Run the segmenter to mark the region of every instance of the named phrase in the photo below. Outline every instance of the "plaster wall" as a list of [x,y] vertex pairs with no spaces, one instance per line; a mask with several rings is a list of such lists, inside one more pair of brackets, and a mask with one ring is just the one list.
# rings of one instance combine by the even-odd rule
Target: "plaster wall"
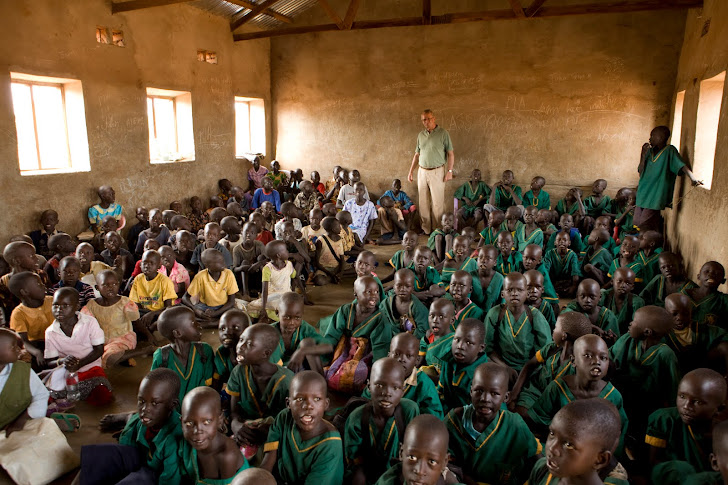
[[[450,132],[455,150],[455,180],[448,184],[448,195],[467,180],[473,168],[481,168],[484,180],[492,184],[510,167],[525,191],[534,175],[544,175],[554,204],[573,185],[589,187],[597,177],[609,180],[608,193],[613,195],[619,187],[636,185],[638,155],[653,126],[667,122],[686,14],[685,10],[646,13],[591,15],[518,21],[501,21],[311,34],[273,38],[271,45],[272,90],[276,155],[283,167],[319,168],[326,178],[335,164],[359,169],[370,190],[381,195],[395,177],[401,178],[408,193],[416,196],[416,185],[405,181],[413,155],[422,109],[433,108],[439,124]],[[418,2],[374,0],[362,3],[357,19],[421,15]],[[433,2],[433,16],[447,12],[504,8],[506,2],[451,2]],[[329,24],[329,19],[314,12],[309,21]],[[335,2],[342,18],[346,10],[345,2]]]
[[[702,264],[710,260],[715,260],[726,266],[728,262],[728,247],[724,244],[728,237],[728,228],[724,222],[728,213],[728,94],[724,87],[717,139],[712,185],[710,191],[700,187],[693,189],[684,177],[678,179],[675,196],[675,208],[664,211],[667,225],[667,233],[674,249],[678,250],[684,257],[690,277],[695,280]],[[728,3],[721,0],[706,0],[703,9],[690,11],[687,17],[684,42],[681,51],[674,93],[685,91],[683,111],[681,139],[669,141],[677,147],[687,163],[691,165],[695,150],[696,127],[700,82],[715,76],[728,68]],[[704,25],[710,19],[710,23],[707,34],[703,35]],[[679,197],[685,196],[683,200],[678,205]]]
[[[52,207],[60,213],[59,229],[75,234],[87,227],[86,210],[97,202],[96,187],[105,184],[112,185],[129,221],[134,222],[135,206],[164,207],[175,199],[187,200],[192,194],[207,198],[217,190],[217,179],[226,177],[239,184],[245,183],[249,163],[235,160],[233,96],[262,97],[270,109],[269,41],[265,40],[234,44],[227,20],[184,4],[158,7],[112,15],[109,0],[14,0],[0,3],[0,157],[0,243],[4,244],[9,236],[35,229],[40,211]],[[83,86],[91,171],[82,173],[30,176],[21,176],[19,172],[15,124],[10,91],[9,71],[81,80]],[[196,159],[190,162],[151,165],[149,160],[146,87],[191,91],[194,136]],[[125,48],[97,43],[95,33],[97,25],[124,31]],[[217,51],[218,65],[197,61],[197,49]]]

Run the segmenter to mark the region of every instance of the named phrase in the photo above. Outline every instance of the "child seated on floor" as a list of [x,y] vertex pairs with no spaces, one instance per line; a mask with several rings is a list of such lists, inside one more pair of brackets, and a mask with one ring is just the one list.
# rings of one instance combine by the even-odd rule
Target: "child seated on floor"
[[99,204],[90,207],[87,214],[91,229],[96,233],[100,230],[101,223],[104,217],[108,216],[112,216],[118,221],[123,220],[123,207],[119,204],[115,203],[115,191],[110,185],[100,186],[97,193],[100,200]]
[[250,301],[251,287],[259,288],[261,279],[261,268],[268,262],[265,258],[265,244],[256,239],[259,229],[255,223],[249,222],[243,226],[241,239],[242,243],[236,246],[233,251],[233,272],[238,274],[240,279],[240,287],[242,295],[242,299]]
[[[105,270],[114,270],[121,279],[125,271],[124,266],[116,267],[112,267],[100,261],[96,261],[94,249],[89,243],[82,242],[77,246],[75,255],[80,263],[80,269],[79,280],[91,286],[96,290],[96,275]],[[126,262],[122,259],[119,261],[123,264]]]
[[318,237],[315,243],[316,249],[314,263],[316,270],[313,281],[316,286],[322,286],[331,283],[335,284],[339,282],[345,267],[344,240],[341,236],[341,225],[335,217],[328,216],[324,218],[321,224],[326,234]]
[[[591,230],[598,229],[603,229],[607,231],[608,237],[606,241],[603,245],[603,248],[609,251],[610,255],[613,256],[615,252],[617,245],[611,234],[611,225],[612,219],[608,216],[604,215],[596,218],[594,224],[594,228]],[[589,245],[588,241],[590,236],[591,232],[582,236],[582,248],[587,248]]]
[[473,291],[470,297],[472,301],[482,309],[485,313],[500,302],[503,279],[503,275],[495,270],[497,259],[499,253],[497,248],[492,245],[487,245],[482,247],[478,250],[477,263],[477,272],[473,277]]
[[383,319],[390,325],[399,332],[411,333],[418,340],[424,336],[428,328],[428,309],[418,298],[413,295],[415,278],[414,274],[411,269],[404,268],[395,272],[393,294],[384,295],[379,307]]
[[527,296],[526,279],[521,273],[513,272],[506,276],[503,285],[503,295],[505,303],[490,309],[485,317],[486,339],[486,352],[493,361],[507,365],[518,372],[535,353],[551,341],[551,328],[541,312],[526,305]]
[[635,283],[641,283],[644,281],[642,277],[642,264],[637,258],[637,254],[639,247],[639,239],[635,236],[630,235],[625,237],[620,246],[618,256],[614,258],[607,274],[608,278],[613,278],[615,271],[621,267],[629,267],[635,274]]
[[[355,169],[348,172],[348,177],[347,182],[342,185],[336,200],[336,208],[340,210],[344,208],[345,203],[355,197],[356,189],[356,184],[360,182],[361,178],[359,171]],[[370,199],[368,191],[365,186],[364,191],[364,197],[368,202]]]
[[230,269],[225,268],[225,264],[222,253],[215,249],[206,249],[202,254],[202,259],[206,268],[197,273],[182,299],[182,303],[191,308],[198,319],[211,325],[217,326],[216,320],[224,313],[235,306],[235,296],[238,292],[238,287],[234,275]]
[[682,483],[675,472],[687,466],[692,467],[692,472],[704,472],[712,469],[709,456],[712,452],[712,429],[718,415],[724,408],[727,389],[725,379],[716,371],[704,367],[689,372],[681,379],[677,392],[676,406],[656,410],[649,417],[644,441],[649,447],[650,464],[652,468],[652,483],[664,483],[675,484]]
[[535,221],[538,211],[538,209],[534,206],[529,206],[525,208],[523,215],[524,223],[516,227],[514,238],[515,243],[515,247],[518,252],[523,252],[527,246],[532,244],[543,248],[544,242],[543,232],[538,226]]
[[452,340],[454,336],[452,332],[451,327],[455,317],[454,312],[454,304],[450,300],[443,298],[437,298],[431,303],[428,318],[428,322],[429,328],[426,333],[420,340],[419,354],[420,360],[419,364],[422,370],[436,383],[439,379],[439,374],[441,370],[443,358],[451,352]]
[[[347,262],[353,261],[359,253],[363,250],[364,242],[360,240],[359,236],[352,228],[352,214],[344,209],[334,215],[341,225],[341,232],[340,234],[344,242],[344,249],[345,253],[349,258]],[[329,216],[324,209],[325,216],[329,218]]]
[[231,254],[219,241],[221,237],[221,230],[220,225],[214,222],[206,224],[204,231],[204,242],[199,244],[195,249],[191,258],[191,263],[198,266],[198,271],[202,271],[206,268],[205,264],[201,257],[202,253],[207,249],[216,249],[223,255],[225,268],[232,269],[233,263]]
[[442,266],[441,275],[442,280],[448,281],[453,273],[458,270],[462,270],[474,274],[477,272],[477,260],[471,256],[472,251],[469,246],[470,240],[467,236],[456,236],[453,241],[453,245],[451,253],[446,253],[445,259]]
[[181,406],[181,418],[184,441],[180,447],[179,454],[181,462],[182,474],[194,483],[213,483],[217,485],[223,485],[230,484],[236,475],[248,468],[249,464],[234,441],[219,431],[222,420],[222,412],[219,394],[210,388],[200,387],[191,391],[184,399]]
[[522,192],[521,186],[513,185],[514,175],[511,170],[505,170],[502,175],[501,179],[493,185],[489,200],[490,207],[485,207],[486,212],[495,208],[505,211],[511,206],[519,206],[523,209]]
[[544,251],[539,245],[531,244],[524,249],[523,253],[522,262],[517,271],[525,274],[528,271],[534,270],[540,273],[543,277],[542,299],[547,302],[552,306],[552,312],[556,317],[560,311],[558,295],[551,281],[549,272],[543,260]]
[[512,235],[509,231],[503,230],[498,235],[496,245],[500,251],[496,263],[496,270],[504,276],[516,271],[518,267],[522,264],[522,254],[519,252],[514,250],[513,244],[514,240]]
[[433,298],[438,298],[446,293],[445,287],[441,282],[441,277],[437,270],[432,266],[433,262],[433,257],[432,250],[426,246],[419,246],[415,251],[414,258],[415,288],[414,286],[415,295],[427,306]]
[[261,182],[261,188],[256,189],[253,195],[252,204],[252,208],[255,209],[261,208],[264,203],[268,202],[272,204],[276,212],[280,212],[281,204],[281,200],[279,192],[274,189],[272,180],[266,177]]
[[502,405],[509,398],[508,387],[510,373],[508,367],[492,362],[487,362],[479,365],[475,370],[469,392],[469,401],[462,406],[452,409],[445,418],[450,437],[449,449],[451,450],[453,463],[463,468],[463,481],[474,483],[476,479],[480,482],[506,484],[522,484],[542,449],[540,442],[534,436],[520,415],[504,409]]
[[168,243],[171,234],[169,230],[163,223],[162,213],[159,208],[154,208],[149,211],[149,227],[140,233],[136,244],[135,253],[138,257],[143,254],[145,242],[150,239],[154,239],[158,242],[160,246]]
[[703,264],[697,278],[698,287],[682,291],[690,298],[694,308],[692,317],[694,321],[711,325],[718,325],[725,329],[727,327],[725,322],[728,318],[728,295],[718,290],[719,286],[725,282],[725,271],[723,266],[719,263],[715,261],[710,261]]
[[599,305],[601,297],[601,289],[599,284],[593,279],[584,279],[578,286],[575,300],[566,305],[563,312],[576,311],[582,313],[587,316],[594,327],[593,331],[611,344],[621,335],[616,316],[606,307]]
[[364,276],[372,276],[378,284],[380,301],[382,301],[386,295],[384,293],[384,289],[380,279],[374,271],[378,263],[377,263],[375,255],[371,251],[365,250],[360,253],[354,263],[353,268],[357,278]]
[[293,223],[294,230],[299,236],[302,228],[301,221],[295,217],[297,213],[297,210],[295,206],[292,202],[284,202],[281,206],[280,212],[283,217],[277,221],[274,227],[274,231],[276,239],[281,240],[283,239],[283,225],[287,222]]
[[152,354],[150,350],[142,349],[135,351],[137,344],[137,337],[133,325],[139,318],[139,311],[137,305],[127,297],[119,294],[120,284],[118,276],[112,271],[107,270],[100,273],[97,277],[97,285],[101,297],[89,301],[80,312],[93,316],[98,322],[104,333],[104,352],[101,358],[103,369],[123,361],[128,361],[134,366],[133,357]]
[[43,271],[38,269],[39,265],[35,252],[35,248],[32,244],[22,241],[8,243],[3,250],[3,258],[10,268],[10,272],[0,277],[0,303],[4,311],[4,322],[8,322],[10,318],[12,311],[21,302],[9,290],[8,285],[10,278],[16,274],[25,271],[29,271],[37,273],[46,287],[50,286],[47,275]]
[[244,452],[250,456],[255,455],[258,447],[264,443],[275,416],[286,407],[286,402],[293,373],[289,369],[270,362],[270,357],[279,345],[280,333],[271,325],[258,323],[246,328],[239,341],[237,348],[237,358],[238,364],[232,371],[225,390],[231,397],[232,434],[237,444],[245,447]]
[[45,361],[43,356],[45,331],[53,322],[52,306],[53,296],[46,295],[45,287],[37,273],[25,271],[16,274],[10,279],[8,286],[10,290],[21,302],[12,312],[9,322],[10,328],[19,334],[25,349],[31,356],[34,369],[39,369],[45,366]]
[[505,212],[495,209],[489,213],[487,217],[487,223],[483,230],[480,233],[480,238],[478,242],[478,247],[482,247],[484,245],[496,245],[498,236],[501,231],[501,228],[505,220]]
[[552,222],[552,215],[554,211],[546,209],[540,209],[537,214],[535,221],[539,228],[542,230],[544,239],[544,249],[548,247],[547,243],[555,232],[558,232],[558,230]]
[[272,325],[280,332],[280,342],[271,357],[271,361],[279,362],[295,373],[305,369],[313,370],[323,376],[323,368],[320,357],[322,355],[330,355],[333,351],[333,347],[329,343],[324,343],[321,334],[312,326],[303,320],[304,301],[301,296],[293,292],[283,293],[279,300],[276,311],[280,320]]
[[404,235],[401,242],[403,249],[399,250],[389,259],[388,263],[393,269],[392,273],[388,276],[382,279],[382,283],[387,283],[393,280],[394,276],[399,269],[407,268],[408,269],[414,270],[414,258],[415,248],[417,247],[418,239],[417,233],[413,231],[407,231]]
[[260,208],[256,212],[263,216],[262,220],[264,228],[274,234],[275,229],[275,225],[280,217],[276,210],[274,205],[270,201],[266,201],[262,203]]
[[322,205],[322,211],[324,215],[324,217],[336,217],[338,213],[338,212],[336,207],[334,203],[328,202]]
[[580,220],[586,215],[586,210],[582,201],[583,192],[580,188],[574,187],[567,192],[563,199],[560,200],[556,205],[556,212],[558,212],[561,218],[565,213]]
[[417,404],[402,397],[404,389],[403,384],[407,376],[403,366],[392,357],[384,357],[374,362],[368,387],[371,394],[371,401],[353,410],[346,420],[344,442],[344,453],[346,460],[345,476],[353,483],[362,484],[374,484],[379,478],[392,465],[399,455],[399,449],[407,424],[420,414]]
[[298,276],[289,258],[289,254],[284,241],[275,240],[268,243],[265,249],[265,253],[269,261],[262,269],[262,289],[260,298],[249,303],[246,307],[249,314],[255,318],[259,318],[259,322],[266,323],[276,320],[275,310],[277,306],[278,299],[285,293],[292,291],[292,281]]
[[690,279],[686,277],[681,256],[672,252],[664,251],[659,254],[658,259],[660,274],[656,275],[650,282],[646,282],[646,285],[639,295],[645,302],[648,305],[664,306],[666,297],[673,293],[679,293],[696,286]]
[[454,194],[454,198],[458,200],[457,216],[459,223],[459,227],[471,226],[476,227],[483,218],[483,210],[482,206],[489,200],[491,190],[489,186],[481,180],[482,175],[480,169],[474,169],[471,174],[470,180],[466,182],[457,189]]
[[640,233],[639,238],[640,247],[637,257],[643,267],[642,273],[644,284],[649,283],[659,272],[659,255],[662,251],[663,242],[664,242],[663,236],[659,232],[650,230]]
[[526,304],[542,313],[548,324],[553,329],[556,322],[556,316],[553,309],[553,305],[547,300],[542,297],[544,289],[544,275],[535,269],[531,269],[523,273],[526,280],[527,299]]
[[568,232],[562,231],[556,235],[555,242],[556,247],[547,251],[544,260],[544,265],[554,286],[557,293],[561,296],[570,297],[574,295],[581,275],[577,253],[569,248],[571,240]]
[[556,238],[561,231],[564,231],[568,233],[570,240],[570,249],[577,253],[577,256],[582,252],[582,237],[576,227],[574,227],[574,220],[572,216],[568,214],[565,214],[560,217],[559,222],[560,230],[552,233],[544,249],[548,251],[556,247]]
[[608,279],[607,275],[613,260],[611,252],[603,246],[611,238],[606,230],[602,228],[596,228],[591,231],[588,240],[588,246],[583,256],[581,271],[584,277],[591,278],[597,281],[600,285],[604,285]]
[[187,270],[189,277],[193,277],[197,270],[197,266],[191,263],[191,257],[197,245],[197,239],[190,231],[182,230],[176,234],[175,241],[173,248],[175,252],[175,260]]
[[274,476],[283,483],[304,483],[334,484],[343,483],[344,467],[344,457],[341,436],[334,426],[323,418],[329,407],[326,380],[314,371],[303,371],[293,378],[290,385],[287,407],[278,414],[268,434],[264,447],[265,454],[260,468],[273,472]]
[[366,187],[361,181],[354,184],[354,197],[346,201],[343,206],[343,210],[350,213],[352,221],[349,225],[350,229],[357,235],[362,244],[370,243],[369,236],[374,225],[373,220],[378,218],[376,209],[373,203],[368,200],[368,195]]
[[388,196],[382,196],[378,202],[377,214],[381,229],[381,235],[377,242],[378,245],[385,245],[398,244],[406,231],[406,226],[402,212],[396,208],[394,200]]
[[614,456],[621,437],[621,422],[619,414],[614,405],[603,399],[579,399],[568,404],[557,412],[550,424],[548,438],[544,446],[545,456],[538,461],[532,470],[528,481],[529,485],[554,485],[563,480],[566,484],[573,480],[578,483],[605,483],[617,485],[628,485],[627,472]]
[[523,225],[520,219],[521,219],[523,211],[519,206],[511,206],[506,209],[505,214],[505,219],[503,224],[501,227],[502,230],[510,232],[515,239],[515,234],[517,229]]
[[307,277],[311,260],[307,246],[297,239],[293,224],[289,221],[284,221],[282,238],[289,253],[289,260],[293,263],[295,272],[299,277],[295,278],[293,282],[301,292],[307,305],[313,305],[306,294],[304,281]]
[[301,240],[307,243],[309,248],[310,253],[315,252],[316,240],[321,236],[327,233],[321,224],[324,217],[322,210],[317,207],[308,212],[309,225],[303,227],[301,231]]
[[482,309],[472,302],[469,297],[472,292],[473,286],[473,278],[471,274],[465,271],[459,270],[452,274],[449,284],[447,297],[452,300],[455,307],[455,320],[452,324],[453,332],[464,319],[472,318],[482,321],[484,316]]
[[178,296],[174,291],[173,282],[165,275],[158,272],[161,265],[161,256],[157,251],[147,250],[144,254],[141,261],[141,268],[143,272],[134,279],[129,295],[130,299],[138,305],[141,317],[139,327],[148,339],[153,343],[158,343],[153,333],[156,328],[156,321],[163,310],[170,307]]
[[535,176],[532,180],[530,186],[530,190],[523,194],[522,200],[524,207],[534,206],[539,210],[545,209],[550,211],[551,205],[550,196],[548,192],[544,191],[543,188],[546,182],[543,176]]
[[51,258],[55,254],[48,246],[49,237],[59,233],[56,227],[59,221],[58,214],[55,210],[49,209],[43,211],[40,216],[39,221],[41,229],[34,230],[27,234],[31,237],[31,238],[36,249],[36,253],[41,255],[47,259]]
[[225,235],[219,242],[228,250],[231,255],[236,247],[241,244],[243,240],[241,236],[242,228],[237,218],[233,216],[227,216],[221,220],[221,228]]
[[636,203],[636,193],[631,189],[626,189],[630,191],[628,192],[626,205],[623,208],[613,205],[612,211],[617,215],[616,219],[614,220],[615,232],[617,238],[620,242],[626,235],[635,234],[637,230],[634,225],[634,215]]
[[633,293],[635,275],[633,271],[626,267],[616,269],[613,279],[612,288],[601,290],[601,298],[598,305],[608,309],[615,315],[620,334],[627,333],[629,324],[633,319],[635,311],[645,305],[645,301],[639,296]]
[[[190,284],[190,275],[186,268],[176,260],[176,255],[173,249],[169,246],[161,246],[158,251],[161,257],[161,265],[165,270],[165,274],[169,277],[173,284],[176,295],[184,295]],[[178,299],[173,304],[178,304],[182,301]]]
[[177,374],[170,369],[161,368],[150,371],[142,380],[137,394],[137,412],[118,418],[126,421],[117,445],[108,443],[85,445],[81,447],[81,469],[78,476],[80,483],[107,483],[136,484],[179,483],[181,479],[181,472],[178,460],[178,452],[182,438],[182,428],[179,413],[175,410],[179,408],[178,398],[180,385],[180,380]]
[[474,319],[465,319],[458,326],[453,335],[450,351],[441,357],[441,369],[439,375],[437,390],[443,405],[443,411],[447,413],[451,409],[467,405],[470,401],[469,393],[474,372],[479,365],[489,360],[485,348],[486,330],[481,321]]
[[392,198],[396,208],[402,212],[408,230],[413,229],[414,215],[417,209],[415,205],[408,196],[407,193],[401,190],[401,181],[395,178],[392,182],[391,188],[384,193],[382,197],[387,196]]
[[123,240],[119,233],[115,231],[109,231],[104,236],[104,245],[105,249],[101,251],[100,255],[104,263],[111,267],[124,267],[123,278],[125,282],[130,276],[135,264],[134,256],[127,250],[122,248]]
[[430,234],[428,239],[427,246],[432,250],[436,262],[441,262],[445,259],[445,255],[451,251],[452,251],[453,239],[459,235],[454,229],[454,224],[455,220],[454,216],[451,212],[447,212],[442,215],[440,223],[441,227],[433,230]]
[[301,183],[301,192],[297,194],[293,202],[296,207],[306,214],[310,213],[310,211],[316,208],[319,208],[319,196],[321,195],[314,187],[311,181],[306,180]]
[[171,343],[155,350],[152,361],[151,369],[162,368],[169,368],[176,372],[180,378],[179,402],[193,389],[199,386],[211,386],[215,369],[214,364],[214,353],[209,344],[201,341],[201,331],[193,311],[185,306],[176,306],[165,310],[160,316],[158,322],[159,333]]
[[611,198],[603,192],[607,189],[607,181],[603,179],[596,179],[592,186],[592,194],[584,199],[583,204],[587,216],[594,218],[601,216],[604,213],[608,214],[611,209]]
[[[160,246],[159,242],[153,239],[150,239],[144,242],[144,251],[158,251],[161,246]],[[140,274],[142,273],[141,261],[141,257],[135,264],[134,269],[131,275],[130,279],[128,283],[130,289],[134,279]],[[164,275],[167,275],[165,266],[160,263],[159,272]],[[195,271],[197,269],[195,265]],[[194,244],[196,245],[196,240]]]
[[71,256],[75,254],[76,245],[68,234],[63,233],[59,233],[50,237],[48,242],[49,250],[53,252],[54,254],[47,262],[43,269],[47,276],[50,284],[56,284],[60,279],[58,269],[61,261],[64,257]]
[[237,353],[236,348],[241,335],[246,328],[251,325],[250,318],[244,311],[234,308],[225,312],[220,318],[218,325],[218,334],[221,344],[214,353],[214,365],[215,369],[212,387],[218,390],[222,390],[222,386],[226,384],[233,369],[237,364]]
[[77,387],[80,398],[96,406],[108,404],[113,398],[110,384],[102,368],[101,356],[104,352],[104,334],[96,319],[90,315],[79,313],[78,292],[72,288],[61,288],[55,293],[52,308],[55,319],[52,325],[46,329],[44,355],[47,368],[54,369],[47,383],[53,399],[74,399],[67,392],[67,380],[77,380]]

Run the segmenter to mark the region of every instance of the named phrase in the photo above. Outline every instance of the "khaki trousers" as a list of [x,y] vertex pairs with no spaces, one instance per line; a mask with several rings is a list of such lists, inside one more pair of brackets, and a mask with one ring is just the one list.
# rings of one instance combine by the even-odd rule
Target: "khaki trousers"
[[438,227],[443,213],[445,212],[445,188],[446,182],[443,180],[446,172],[446,164],[435,169],[427,170],[420,167],[418,170],[418,187],[419,199],[418,204],[422,228],[425,233],[429,234],[434,229]]

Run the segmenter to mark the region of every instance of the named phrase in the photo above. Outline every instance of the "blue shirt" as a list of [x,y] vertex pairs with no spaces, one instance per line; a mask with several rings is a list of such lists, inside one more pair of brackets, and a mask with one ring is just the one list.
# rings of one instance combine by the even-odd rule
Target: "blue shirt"
[[277,190],[273,189],[271,194],[265,194],[261,188],[255,190],[253,197],[252,206],[255,210],[259,208],[263,202],[268,201],[274,204],[276,212],[280,212],[281,201],[280,200],[280,196]]
[[[400,209],[407,210],[413,205],[412,201],[405,192],[400,190],[398,197],[394,195],[392,190],[388,190],[381,196],[383,197],[388,196],[392,198],[395,202],[401,205]],[[381,206],[381,197],[377,202],[378,205]]]

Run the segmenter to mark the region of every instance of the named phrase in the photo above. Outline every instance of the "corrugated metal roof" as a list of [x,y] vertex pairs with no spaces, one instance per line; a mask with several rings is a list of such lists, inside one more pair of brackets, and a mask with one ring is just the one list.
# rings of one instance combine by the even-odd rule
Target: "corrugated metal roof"
[[[215,15],[224,17],[229,20],[239,17],[251,11],[249,9],[224,0],[196,0],[188,4],[195,7],[209,12]],[[317,4],[317,0],[282,0],[269,9],[288,17],[294,17],[302,13]],[[268,29],[278,28],[286,24],[269,15],[264,14],[260,14],[248,23],[259,28]],[[264,0],[249,0],[252,3],[257,4]]]

